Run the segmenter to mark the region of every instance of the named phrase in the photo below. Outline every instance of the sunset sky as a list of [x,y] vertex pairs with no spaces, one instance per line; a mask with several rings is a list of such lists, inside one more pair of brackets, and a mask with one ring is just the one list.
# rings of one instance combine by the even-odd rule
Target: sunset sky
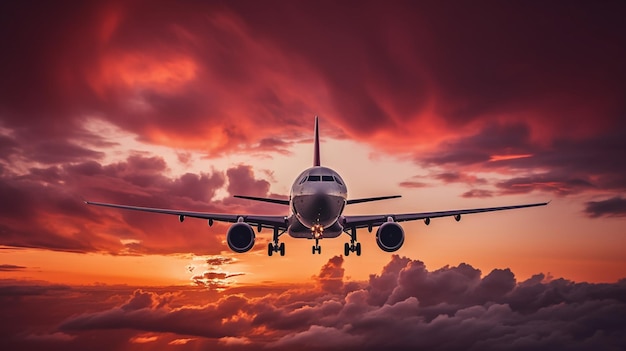
[[[14,350],[259,349],[386,347],[401,349],[559,349],[576,344],[580,349],[626,348],[626,33],[624,2],[272,1],[135,1],[65,1],[4,3],[0,9],[0,310],[0,342]],[[84,200],[221,213],[288,214],[285,206],[234,199],[232,195],[286,197],[296,176],[313,163],[313,123],[319,115],[322,165],[335,169],[347,182],[349,198],[402,194],[402,198],[349,206],[346,214],[401,213],[498,206],[551,201],[547,207],[466,216],[458,223],[450,218],[404,224],[406,244],[393,255],[380,250],[368,230],[358,232],[364,255],[341,257],[348,236],[321,241],[322,255],[311,255],[311,241],[284,237],[286,257],[267,257],[271,230],[262,230],[251,253],[231,253],[224,239],[229,224],[208,225],[205,221],[85,206]]]

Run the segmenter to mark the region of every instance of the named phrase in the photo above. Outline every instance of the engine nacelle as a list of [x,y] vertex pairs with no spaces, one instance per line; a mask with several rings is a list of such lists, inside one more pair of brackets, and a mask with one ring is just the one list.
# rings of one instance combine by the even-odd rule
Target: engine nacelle
[[381,250],[388,252],[393,252],[398,250],[403,245],[404,241],[404,232],[402,227],[398,224],[394,222],[386,222],[380,226],[377,230],[376,235],[376,241]]
[[254,230],[252,228],[249,224],[243,222],[239,222],[234,224],[228,229],[227,236],[227,243],[230,249],[235,252],[239,253],[243,253],[248,251],[254,246],[255,238]]

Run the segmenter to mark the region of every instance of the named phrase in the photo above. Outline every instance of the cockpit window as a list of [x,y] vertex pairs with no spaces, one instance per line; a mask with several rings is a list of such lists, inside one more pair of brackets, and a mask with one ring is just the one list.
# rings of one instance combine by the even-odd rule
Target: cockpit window
[[330,175],[309,175],[308,177],[304,177],[302,181],[301,179],[300,185],[301,184],[305,181],[313,182],[317,182],[321,181],[326,182],[336,182],[341,185],[343,185],[343,183],[337,177]]
[[307,177],[305,176],[303,177],[302,178],[299,183],[300,184],[302,184],[306,181]]

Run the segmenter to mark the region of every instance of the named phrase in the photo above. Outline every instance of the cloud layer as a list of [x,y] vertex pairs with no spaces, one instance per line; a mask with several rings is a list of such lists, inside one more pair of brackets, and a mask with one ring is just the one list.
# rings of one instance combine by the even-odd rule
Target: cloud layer
[[[8,313],[27,305],[35,298],[44,300],[60,299],[59,306],[80,301],[81,309],[69,308],[64,314],[44,315],[48,311],[39,311],[19,319],[18,323],[31,323],[34,317],[49,321],[44,325],[23,325],[28,333],[10,339],[15,349],[36,345],[62,345],[67,349],[88,345],[94,339],[126,331],[116,348],[133,349],[133,345],[151,342],[155,345],[177,344],[191,348],[221,344],[225,349],[241,350],[263,347],[273,349],[333,349],[358,348],[368,350],[384,348],[397,350],[426,348],[435,350],[618,349],[625,346],[626,285],[624,280],[610,284],[576,283],[539,274],[519,283],[510,269],[495,269],[485,275],[468,264],[428,271],[422,262],[394,255],[378,274],[372,274],[367,282],[345,280],[342,256],[332,257],[321,269],[314,286],[293,285],[288,288],[251,286],[238,288],[219,294],[199,288],[138,289],[131,293],[129,288],[116,288],[109,292],[78,287],[24,286],[18,288],[5,281],[1,290],[3,303],[19,298],[18,306],[7,308]],[[110,294],[105,300],[95,300],[104,294]],[[5,320],[2,330],[11,329]]]
[[[469,178],[480,172],[495,172],[500,178],[463,195],[483,197],[493,194],[523,194],[535,191],[565,196],[585,192],[621,193],[626,189],[625,170],[620,159],[626,137],[625,113],[626,71],[620,58],[625,56],[626,40],[621,30],[623,3],[601,4],[573,3],[565,16],[557,4],[491,3],[487,12],[472,5],[419,4],[400,1],[381,7],[377,2],[294,4],[277,3],[272,14],[253,2],[172,4],[164,1],[94,2],[83,4],[66,1],[35,7],[19,3],[5,6],[0,45],[4,50],[0,91],[0,156],[4,177],[33,164],[54,166],[100,160],[105,154],[93,148],[111,143],[85,127],[94,118],[106,121],[146,142],[217,156],[227,153],[289,153],[292,145],[308,135],[311,116],[320,114],[340,128],[326,131],[333,138],[353,138],[388,153],[411,154],[416,163],[446,172],[464,172]],[[415,187],[417,183],[408,181],[401,185]]]
[[[219,234],[206,236],[208,229],[203,221],[190,221],[180,224],[186,235],[173,236],[163,230],[164,225],[175,221],[174,216],[147,216],[107,210],[86,206],[83,199],[97,199],[104,202],[121,203],[167,208],[184,208],[210,212],[261,212],[258,204],[233,200],[217,201],[213,199],[217,190],[228,184],[227,191],[242,191],[261,196],[269,196],[269,183],[264,180],[256,180],[250,166],[240,165],[229,169],[224,173],[217,171],[199,174],[187,173],[177,177],[168,175],[166,162],[159,156],[148,157],[132,154],[125,161],[104,165],[95,161],[29,168],[24,174],[16,174],[6,171],[0,179],[0,189],[11,201],[1,202],[0,209],[5,217],[1,224],[0,244],[18,247],[42,248],[60,251],[83,252],[104,252],[113,254],[178,253],[216,254],[225,248],[222,242],[225,225],[219,225],[213,230]],[[274,210],[263,208],[264,212]]]
[[[302,5],[282,4],[271,14],[248,1],[230,4],[147,1],[79,4],[66,0],[65,5],[45,4],[34,9],[21,2],[5,6],[0,47],[4,48],[0,94],[0,190],[11,202],[2,202],[2,244],[63,250],[122,252],[117,239],[93,232],[94,225],[72,217],[92,218],[96,212],[79,205],[79,198],[93,195],[100,199],[197,208],[201,202],[206,210],[246,205],[241,202],[227,202],[228,207],[206,205],[218,189],[227,184],[227,191],[264,195],[270,190],[268,181],[254,178],[249,167],[241,166],[213,173],[192,173],[168,178],[166,163],[156,155],[130,155],[125,162],[105,163],[106,150],[115,144],[87,127],[94,119],[108,122],[148,143],[180,148],[182,160],[189,160],[188,152],[200,152],[209,157],[231,153],[288,153],[291,146],[309,134],[310,116],[319,113],[340,128],[327,134],[335,138],[352,138],[389,153],[412,154],[415,163],[431,168],[436,178],[444,183],[461,182],[471,187],[460,195],[467,198],[540,192],[562,196],[593,193],[594,203],[581,204],[581,211],[592,218],[619,215],[615,207],[626,188],[622,158],[626,137],[624,94],[626,75],[621,58],[625,56],[626,38],[618,30],[622,3],[590,8],[591,4],[574,4],[563,17],[560,5],[493,4],[487,12],[466,4],[450,10],[446,5],[396,2],[382,8],[372,1],[353,5],[328,2]],[[127,249],[143,252],[163,252],[145,236],[157,227],[135,221],[142,233],[124,233],[124,239],[141,240],[143,246]],[[399,185],[416,189],[428,184],[408,179]],[[495,179],[485,179],[477,173],[495,173]],[[180,242],[180,250],[197,246]]]

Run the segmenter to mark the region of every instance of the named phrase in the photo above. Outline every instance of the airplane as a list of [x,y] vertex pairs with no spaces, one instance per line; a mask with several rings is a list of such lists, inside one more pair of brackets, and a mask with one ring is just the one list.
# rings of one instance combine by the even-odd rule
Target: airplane
[[233,252],[242,253],[247,252],[253,248],[256,238],[253,226],[260,232],[264,228],[273,229],[273,238],[267,249],[268,257],[278,252],[281,256],[285,256],[285,244],[278,239],[285,233],[294,238],[315,240],[312,250],[313,254],[321,254],[320,240],[339,237],[343,232],[349,236],[350,242],[344,244],[344,256],[354,253],[361,256],[361,245],[357,240],[357,229],[367,228],[370,233],[377,226],[375,239],[380,249],[386,252],[394,252],[402,247],[405,237],[404,230],[399,223],[407,221],[423,220],[426,225],[430,224],[431,219],[443,217],[453,217],[458,223],[462,215],[534,207],[547,205],[547,202],[498,207],[467,209],[431,212],[392,214],[354,215],[343,215],[344,210],[347,205],[397,198],[401,195],[348,199],[346,183],[337,172],[327,167],[321,166],[318,120],[315,116],[313,167],[304,170],[295,180],[291,188],[289,199],[266,198],[241,195],[233,195],[237,198],[289,206],[290,214],[286,216],[208,213],[171,209],[165,209],[86,201],[85,204],[121,209],[176,215],[182,223],[186,217],[197,218],[207,220],[210,227],[216,221],[233,223],[227,231],[226,240],[229,247]]

